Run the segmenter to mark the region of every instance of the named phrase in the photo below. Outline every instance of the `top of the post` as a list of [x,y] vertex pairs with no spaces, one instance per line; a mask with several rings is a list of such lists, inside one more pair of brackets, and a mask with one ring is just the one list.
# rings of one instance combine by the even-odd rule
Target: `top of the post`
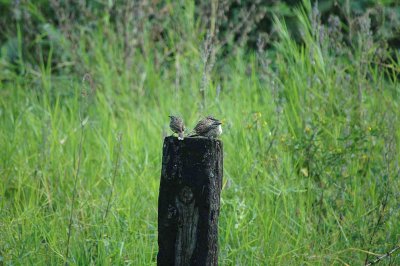
[[209,138],[200,136],[192,137],[186,137],[182,140],[178,140],[178,138],[174,136],[168,136],[164,138],[164,143],[170,143],[175,145],[179,145],[183,144],[187,145],[196,144],[203,144],[214,145],[212,144],[222,145],[222,140],[213,138]]

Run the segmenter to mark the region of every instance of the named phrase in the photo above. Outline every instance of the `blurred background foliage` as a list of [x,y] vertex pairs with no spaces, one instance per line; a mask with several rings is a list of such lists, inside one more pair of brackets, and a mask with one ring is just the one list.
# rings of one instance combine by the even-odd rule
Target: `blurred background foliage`
[[[76,48],[82,36],[105,26],[111,32],[116,32],[124,51],[125,66],[130,66],[136,53],[146,57],[150,53],[145,50],[153,49],[156,65],[164,64],[187,44],[196,43],[194,39],[204,36],[207,32],[213,36],[215,45],[223,48],[222,59],[236,50],[238,46],[253,49],[257,48],[258,41],[263,40],[267,48],[273,48],[269,44],[278,37],[273,26],[273,16],[284,18],[292,35],[298,42],[302,41],[301,34],[298,30],[294,8],[299,7],[302,1],[294,0],[255,1],[243,0],[228,0],[216,1],[198,0],[191,3],[187,1],[149,0],[130,1],[112,0],[95,1],[75,0],[62,1],[58,0],[0,0],[0,27],[1,67],[6,68],[10,71],[23,71],[26,66],[36,65],[50,56],[53,71],[71,71],[70,67],[74,65],[74,71],[82,74],[85,70]],[[361,0],[357,1],[343,0],[322,0],[314,4],[319,10],[318,19],[326,27],[326,31],[335,34],[344,45],[351,47],[357,37],[354,33],[368,23],[376,42],[381,43],[381,47],[400,49],[400,7],[397,0]],[[186,17],[179,14],[194,12],[196,21],[191,25],[182,20]]]

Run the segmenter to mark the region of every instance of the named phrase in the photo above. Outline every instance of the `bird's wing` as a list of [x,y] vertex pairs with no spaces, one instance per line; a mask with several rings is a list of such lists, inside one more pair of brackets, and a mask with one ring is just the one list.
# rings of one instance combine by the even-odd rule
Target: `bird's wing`
[[201,122],[200,120],[196,126],[195,126],[194,130],[196,133],[201,135],[202,134],[206,133],[208,129],[207,128],[205,120],[201,120]]
[[176,132],[180,132],[181,131],[181,127],[175,123],[171,123],[170,126],[170,127],[172,130],[172,131]]

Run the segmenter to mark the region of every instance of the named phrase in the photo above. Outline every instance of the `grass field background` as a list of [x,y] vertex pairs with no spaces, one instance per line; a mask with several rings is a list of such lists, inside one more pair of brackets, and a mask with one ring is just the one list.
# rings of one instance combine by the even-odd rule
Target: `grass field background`
[[[269,44],[269,49],[248,49],[238,46],[233,53],[226,56],[218,46],[207,42],[207,33],[199,33],[193,4],[188,4],[174,19],[174,23],[165,38],[170,49],[161,58],[155,43],[144,33],[144,51],[132,53],[128,63],[120,36],[109,27],[109,17],[100,18],[95,27],[81,30],[75,43],[64,42],[62,38],[46,43],[46,49],[37,48],[36,54],[40,59],[36,66],[26,62],[21,57],[11,66],[3,60],[0,80],[0,265],[59,265],[66,261],[72,265],[155,265],[157,252],[157,205],[163,137],[170,134],[168,126],[170,113],[182,115],[188,128],[192,128],[201,116],[212,114],[223,121],[224,163],[224,187],[222,193],[219,227],[219,260],[221,265],[359,265],[389,251],[400,244],[399,100],[400,86],[398,81],[400,66],[398,50],[390,50],[384,61],[378,61],[377,56],[383,47],[375,41],[369,29],[354,33],[354,43],[346,47],[315,28],[312,5],[306,1],[295,10],[301,43],[293,39],[283,19],[274,17],[275,40]],[[379,265],[400,265],[400,256],[398,252],[381,261]],[[74,54],[75,59],[55,66],[51,60],[63,54]],[[16,25],[18,47],[23,46],[23,34]]]

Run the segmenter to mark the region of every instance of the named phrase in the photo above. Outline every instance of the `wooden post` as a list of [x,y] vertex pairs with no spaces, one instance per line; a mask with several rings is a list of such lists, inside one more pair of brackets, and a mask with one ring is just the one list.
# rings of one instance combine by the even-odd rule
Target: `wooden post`
[[158,210],[158,240],[159,250],[157,258],[157,265],[186,265],[218,265],[218,221],[220,206],[220,194],[222,185],[223,167],[223,146],[220,140],[198,137],[179,140],[175,137],[166,137],[164,141]]

